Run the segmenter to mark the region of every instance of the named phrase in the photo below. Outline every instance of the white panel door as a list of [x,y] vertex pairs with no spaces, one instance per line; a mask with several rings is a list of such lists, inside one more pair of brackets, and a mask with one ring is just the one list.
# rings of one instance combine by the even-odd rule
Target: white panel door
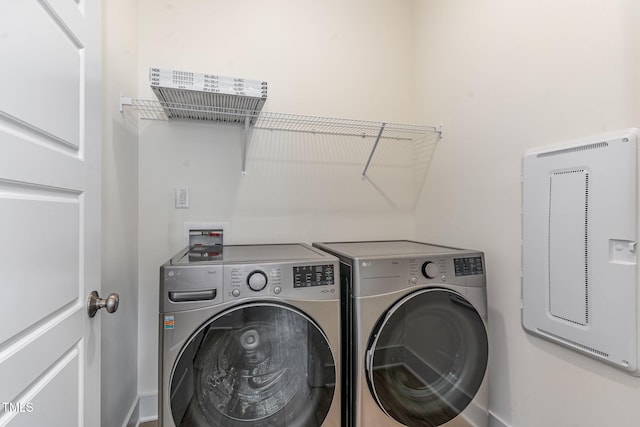
[[1,0],[0,5],[0,175],[0,262],[2,274],[0,281],[2,327],[0,331],[0,426],[97,427],[100,423],[100,314],[91,319],[87,315],[86,302],[89,292],[100,286],[100,0]]

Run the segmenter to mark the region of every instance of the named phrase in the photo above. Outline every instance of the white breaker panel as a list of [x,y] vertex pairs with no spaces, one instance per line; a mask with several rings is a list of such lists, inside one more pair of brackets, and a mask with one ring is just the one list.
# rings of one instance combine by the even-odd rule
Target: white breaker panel
[[638,129],[630,129],[613,134],[531,150],[524,155],[522,173],[522,325],[527,332],[565,346],[605,362],[634,375],[640,375],[638,363],[638,273],[637,268],[638,214],[638,188],[637,165]]

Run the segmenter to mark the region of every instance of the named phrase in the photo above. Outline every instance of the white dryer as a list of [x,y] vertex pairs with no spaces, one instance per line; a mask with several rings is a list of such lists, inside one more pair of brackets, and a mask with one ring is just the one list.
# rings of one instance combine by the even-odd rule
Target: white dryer
[[305,244],[275,244],[187,248],[160,268],[159,401],[160,426],[168,427],[340,427],[339,358],[340,346],[338,259]]
[[465,426],[486,427],[488,423],[488,377],[487,372],[488,350],[486,290],[484,255],[480,252],[409,241],[370,241],[361,242],[313,243],[317,247],[336,256],[341,260],[340,272],[343,291],[343,366],[347,375],[343,377],[343,399],[350,402],[343,423],[344,427],[398,427]]

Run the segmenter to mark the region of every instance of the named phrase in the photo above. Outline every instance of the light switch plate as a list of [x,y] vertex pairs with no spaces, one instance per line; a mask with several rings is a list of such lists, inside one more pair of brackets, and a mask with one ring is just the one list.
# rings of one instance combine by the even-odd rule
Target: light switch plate
[[176,188],[175,191],[175,208],[178,209],[185,209],[189,208],[189,190],[186,188]]

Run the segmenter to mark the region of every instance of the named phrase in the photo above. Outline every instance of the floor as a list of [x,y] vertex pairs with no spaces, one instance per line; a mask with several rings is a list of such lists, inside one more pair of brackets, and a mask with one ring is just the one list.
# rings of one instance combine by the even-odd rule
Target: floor
[[148,421],[150,422],[145,422],[140,424],[139,427],[158,427],[158,421]]

